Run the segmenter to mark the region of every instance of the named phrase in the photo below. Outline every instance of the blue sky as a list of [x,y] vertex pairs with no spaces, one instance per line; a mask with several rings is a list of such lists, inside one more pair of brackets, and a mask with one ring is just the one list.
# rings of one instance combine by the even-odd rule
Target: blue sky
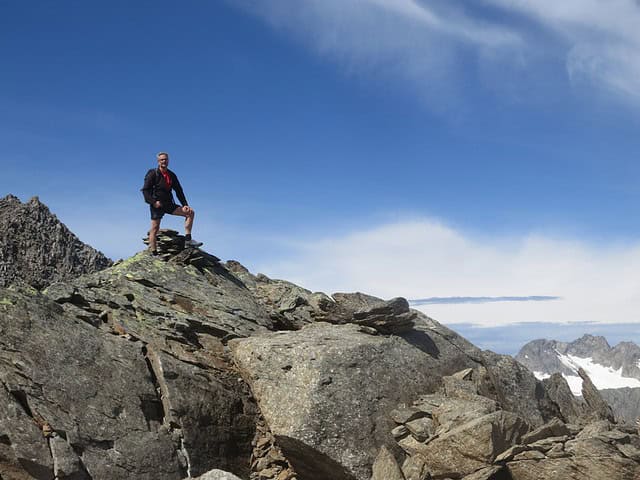
[[[640,9],[634,1],[552,0],[415,1],[409,0],[203,1],[117,1],[0,2],[0,141],[3,146],[0,192],[16,194],[24,201],[37,194],[80,238],[113,258],[126,257],[143,248],[140,239],[148,229],[148,212],[139,191],[145,171],[155,165],[155,152],[166,150],[197,214],[194,236],[219,257],[237,259],[253,270],[293,280],[315,291],[360,290],[386,297],[559,297],[553,301],[421,306],[423,310],[444,323],[506,325],[518,322],[558,322],[637,323],[640,285],[635,278],[640,264],[640,181],[640,62],[638,58]],[[162,224],[176,229],[181,223],[170,218]]]

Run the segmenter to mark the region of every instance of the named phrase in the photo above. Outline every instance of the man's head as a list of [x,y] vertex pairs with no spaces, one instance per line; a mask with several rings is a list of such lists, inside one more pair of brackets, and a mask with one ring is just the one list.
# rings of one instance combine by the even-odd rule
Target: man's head
[[169,157],[168,153],[164,152],[158,152],[157,157],[158,167],[162,170],[166,170],[168,167],[169,161]]

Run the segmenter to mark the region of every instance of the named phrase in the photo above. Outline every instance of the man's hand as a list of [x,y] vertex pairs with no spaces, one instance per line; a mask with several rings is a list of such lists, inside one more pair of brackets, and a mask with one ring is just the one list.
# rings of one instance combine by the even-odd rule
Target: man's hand
[[182,209],[183,212],[188,215],[192,213],[193,209],[189,206],[183,206]]

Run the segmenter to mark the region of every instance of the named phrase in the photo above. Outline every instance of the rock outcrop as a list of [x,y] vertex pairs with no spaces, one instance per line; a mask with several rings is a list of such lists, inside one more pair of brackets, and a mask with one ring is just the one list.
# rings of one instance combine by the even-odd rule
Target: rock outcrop
[[21,203],[19,199],[12,194],[0,199],[0,287],[7,286],[16,282],[22,282],[40,289],[53,282],[70,279],[86,273],[94,272],[110,266],[112,262],[100,252],[83,243],[49,211],[48,207],[39,201],[38,197],[34,197],[26,203]]
[[[444,388],[437,393],[418,397],[411,405],[402,404],[390,414],[397,426],[390,432],[404,452],[402,464],[403,480],[451,479],[478,480],[545,480],[553,478],[572,479],[609,479],[624,480],[637,478],[640,473],[639,452],[640,438],[634,430],[618,427],[606,420],[600,420],[585,426],[569,425],[556,418],[534,429],[521,417],[501,409],[499,404],[479,394],[476,379],[482,377],[481,372],[468,370],[444,379]],[[427,428],[416,430],[415,425],[420,419]]]
[[440,384],[443,374],[452,373],[451,369],[475,364],[469,357],[437,357],[415,347],[401,337],[376,335],[356,324],[336,325],[316,322],[294,332],[280,332],[230,341],[230,346],[235,360],[257,399],[260,409],[282,449],[296,471],[307,479],[333,479],[368,478],[379,446],[385,443],[390,422],[386,414],[399,402],[407,401],[424,391],[434,391]]
[[635,423],[640,416],[640,387],[632,388],[609,389],[604,389],[599,391],[600,395],[611,407],[618,421],[631,425]]

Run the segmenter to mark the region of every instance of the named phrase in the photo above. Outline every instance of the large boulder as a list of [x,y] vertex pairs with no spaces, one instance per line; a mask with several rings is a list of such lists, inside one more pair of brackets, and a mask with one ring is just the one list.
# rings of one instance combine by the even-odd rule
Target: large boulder
[[233,340],[229,343],[235,360],[255,395],[263,415],[286,455],[302,479],[370,479],[372,465],[380,446],[393,443],[389,433],[393,424],[387,413],[399,403],[409,402],[419,394],[432,392],[440,386],[443,374],[477,364],[468,356],[447,357],[437,345],[445,340],[428,338],[427,328],[421,333],[422,349],[403,337],[371,335],[368,329],[354,324],[340,325],[315,323],[295,332],[281,332]]

